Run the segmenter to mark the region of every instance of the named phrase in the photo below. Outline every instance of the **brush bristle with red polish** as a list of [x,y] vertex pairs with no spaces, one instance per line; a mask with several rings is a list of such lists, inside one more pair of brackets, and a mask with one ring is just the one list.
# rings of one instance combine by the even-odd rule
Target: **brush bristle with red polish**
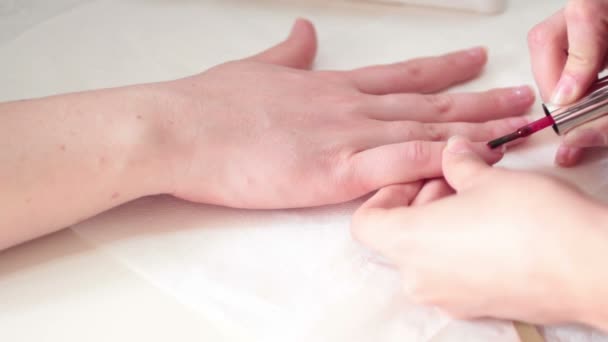
[[494,149],[503,145],[509,142],[528,136],[554,124],[554,119],[550,116],[546,116],[540,119],[520,128],[514,132],[509,134],[493,140],[487,143],[487,145],[490,149]]

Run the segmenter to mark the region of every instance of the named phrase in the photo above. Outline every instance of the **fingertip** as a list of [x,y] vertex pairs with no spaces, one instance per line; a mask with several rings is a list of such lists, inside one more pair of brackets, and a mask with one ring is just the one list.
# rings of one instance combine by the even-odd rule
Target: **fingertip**
[[495,164],[501,160],[504,156],[507,150],[507,144],[495,149],[491,149],[486,143],[473,143],[472,148],[475,154],[486,163],[489,165]]
[[[556,104],[563,105],[571,103],[583,96],[585,91],[590,87],[597,78],[599,73],[603,68],[608,43],[605,39],[606,34],[608,34],[608,27],[601,20],[597,13],[591,13],[588,8],[586,14],[570,16],[568,28],[568,54],[564,68],[551,100]],[[581,2],[574,7],[583,6]],[[594,1],[585,1],[585,3],[590,3]]]
[[267,63],[281,65],[287,67],[301,69],[310,69],[314,61],[317,51],[317,45],[316,32],[311,22],[305,19],[297,19],[293,25],[290,34],[285,40],[271,48],[246,59]]
[[578,148],[607,146],[608,140],[608,136],[605,134],[595,129],[589,128],[580,128],[568,133],[564,138],[564,144],[570,147]]
[[579,81],[574,77],[566,70],[562,75],[559,80],[555,88],[551,97],[551,103],[557,105],[565,105],[574,102],[580,95],[580,90],[581,86]]
[[442,166],[444,175],[450,186],[456,190],[461,190],[471,185],[475,180],[476,175],[482,170],[489,167],[488,162],[493,162],[500,159],[503,154],[498,151],[490,150],[487,146],[483,146],[481,151],[479,150],[481,146],[472,144],[464,138],[456,136],[449,140],[443,156]]
[[488,51],[487,47],[483,46],[476,46],[466,50],[465,53],[470,57],[472,61],[482,65],[486,64],[488,59]]
[[525,109],[529,108],[536,100],[536,93],[531,85],[523,85],[513,89],[513,103]]
[[541,96],[544,102],[550,102],[552,94],[566,63],[567,55],[564,51],[568,49],[567,38],[567,28],[566,21],[564,17],[564,10],[560,10],[546,20],[532,28],[528,35],[528,43],[533,74]]
[[[495,90],[500,97],[492,105],[494,106],[493,110],[489,110],[490,112],[494,111],[498,111],[502,114],[501,116],[505,118],[509,118],[508,123],[513,122],[513,125],[517,125],[524,121],[518,117],[527,113],[531,106],[535,103],[536,97],[535,92],[530,85],[521,85],[512,87],[499,89]],[[524,124],[515,128],[516,129],[520,128],[527,123]],[[499,119],[495,115],[494,119]]]
[[301,32],[305,33],[310,34],[310,33],[315,34],[316,32],[314,25],[311,21],[305,18],[300,17],[295,20],[295,21],[292,27],[290,36],[292,36]]
[[483,146],[479,146],[477,152],[480,157],[489,165],[493,165],[501,161],[505,154],[507,150],[507,145],[503,145],[500,149],[495,149],[493,150],[489,148],[484,144]]
[[583,154],[583,149],[575,147],[571,147],[566,145],[561,145],[558,150],[556,154],[555,161],[556,165],[567,168],[575,166],[579,163],[582,158]]
[[298,25],[307,25],[311,26],[313,25],[311,21],[308,19],[304,17],[297,17],[295,21],[295,24]]
[[473,143],[461,136],[453,136],[448,141],[444,153],[444,158],[452,158],[456,155],[465,154],[470,158],[477,159],[482,159],[488,163],[493,164],[501,160],[504,155],[504,149],[491,149],[484,143]]
[[303,18],[297,18],[293,26],[290,38],[294,38],[299,40],[303,46],[301,50],[302,56],[300,57],[302,61],[299,66],[306,68],[310,68],[314,61],[318,48],[318,42],[316,30],[314,24],[310,20]]
[[467,76],[460,81],[470,80],[475,78],[483,72],[484,68],[487,63],[488,59],[488,51],[486,47],[482,46],[476,46],[460,52],[467,57],[462,60],[464,60],[461,65],[462,70],[468,70]]
[[471,148],[467,139],[461,136],[452,136],[448,141],[445,150],[449,154],[461,154],[468,153],[472,152]]
[[300,40],[311,45],[316,45],[316,30],[313,24],[310,20],[303,18],[297,18],[293,25],[290,33],[288,39],[289,40],[295,39],[296,40]]

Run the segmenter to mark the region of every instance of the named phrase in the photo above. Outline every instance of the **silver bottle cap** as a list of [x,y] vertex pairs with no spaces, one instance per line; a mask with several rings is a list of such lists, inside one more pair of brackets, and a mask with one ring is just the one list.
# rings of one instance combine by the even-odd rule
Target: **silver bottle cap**
[[557,106],[549,104],[542,104],[546,115],[551,116],[554,120],[553,128],[558,135],[562,135],[576,127],[600,117],[608,114],[608,75],[598,80],[591,88],[590,92],[580,100],[572,104],[564,106]]

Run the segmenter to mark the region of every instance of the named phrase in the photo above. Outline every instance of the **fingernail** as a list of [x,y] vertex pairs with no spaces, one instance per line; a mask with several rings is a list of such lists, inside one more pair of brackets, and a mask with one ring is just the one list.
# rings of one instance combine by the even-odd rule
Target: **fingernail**
[[510,105],[515,106],[528,106],[532,104],[535,100],[535,96],[534,92],[531,87],[526,85],[527,86],[523,86],[512,88],[511,92],[507,96],[507,100]]
[[560,146],[557,151],[555,160],[557,164],[566,164],[570,148],[564,146]]
[[290,33],[290,37],[299,29],[299,25],[300,26],[306,22],[307,20],[303,18],[297,18],[294,22],[291,29]]
[[527,125],[530,121],[530,120],[524,117],[514,117],[508,119],[508,124],[514,129],[518,129],[522,127]]
[[570,103],[574,101],[574,97],[577,85],[576,80],[571,76],[567,74],[563,74],[561,78],[557,85],[551,100],[552,104],[561,105]]
[[297,19],[293,24],[290,31],[289,35],[290,37],[293,36],[293,35],[297,29],[299,24],[300,24],[300,19]]
[[475,47],[468,50],[467,49],[467,53],[472,60],[476,61],[480,61],[484,60],[486,55],[487,55],[487,51],[485,47]]
[[448,152],[458,154],[467,153],[471,151],[467,140],[459,136],[453,136],[448,140],[447,144],[446,149]]
[[574,148],[562,145],[559,148],[556,155],[556,163],[560,165],[567,165],[565,166],[572,164],[572,160],[573,160],[576,153],[576,149]]
[[589,147],[606,146],[607,142],[606,135],[605,135],[594,129],[586,129],[576,130],[566,135],[564,142],[568,145],[572,147]]

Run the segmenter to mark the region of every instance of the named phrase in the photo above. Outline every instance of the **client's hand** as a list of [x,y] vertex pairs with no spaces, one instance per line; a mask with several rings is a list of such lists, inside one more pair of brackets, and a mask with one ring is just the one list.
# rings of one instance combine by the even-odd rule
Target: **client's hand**
[[[286,41],[263,53],[243,60],[226,63],[194,76],[172,81],[96,90],[0,104],[0,249],[49,233],[126,202],[149,195],[170,194],[192,201],[243,208],[279,208],[313,206],[348,201],[386,185],[413,181],[441,175],[440,154],[448,137],[458,133],[480,143],[524,125],[525,120],[518,117],[533,103],[533,93],[526,87],[496,90],[475,94],[427,95],[478,75],[486,60],[485,50],[478,48],[440,57],[346,71],[309,71],[316,49],[315,30],[310,22],[299,20]],[[495,162],[502,156],[478,144],[476,148],[488,162]]]
[[443,169],[447,182],[436,179],[423,186],[419,183],[392,186],[381,190],[359,209],[353,220],[353,233],[357,239],[388,258],[402,272],[405,289],[414,301],[438,306],[459,317],[468,318],[488,316],[542,323],[573,321],[608,326],[607,312],[608,292],[604,285],[608,275],[604,264],[608,253],[608,230],[604,229],[607,221],[605,209],[570,186],[551,178],[530,173],[516,172],[490,167],[472,149],[472,145],[461,138],[451,139],[443,155]]
[[477,48],[437,57],[347,71],[309,71],[316,52],[315,30],[309,22],[299,19],[286,41],[267,51],[249,58],[220,65],[196,76],[158,85],[170,93],[171,115],[163,114],[162,135],[177,146],[170,150],[173,174],[168,192],[185,199],[234,207],[257,208],[303,207],[348,201],[387,185],[410,182],[441,175],[441,153],[449,136],[460,134],[480,143],[473,146],[487,162],[494,163],[502,156],[485,148],[482,143],[521,126],[527,121],[519,117],[533,102],[533,92],[527,87],[492,90],[484,93],[434,94],[450,86],[473,78],[479,74],[487,59],[485,49]]

